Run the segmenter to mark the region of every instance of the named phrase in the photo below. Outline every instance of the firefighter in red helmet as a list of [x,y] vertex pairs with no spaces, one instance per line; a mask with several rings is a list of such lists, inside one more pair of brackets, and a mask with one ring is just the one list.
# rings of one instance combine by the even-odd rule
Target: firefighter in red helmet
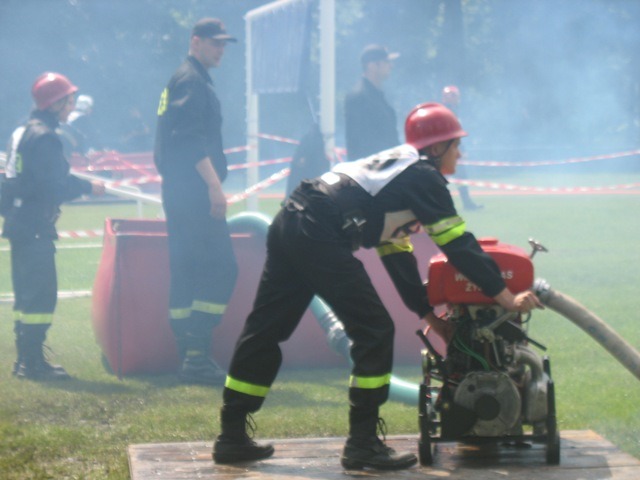
[[5,171],[0,200],[0,213],[4,218],[2,236],[10,241],[11,259],[17,356],[13,371],[16,377],[37,380],[53,380],[70,378],[64,367],[49,364],[43,353],[43,344],[52,321],[57,299],[57,277],[54,257],[57,234],[55,224],[60,212],[61,204],[85,194],[104,194],[104,185],[100,182],[93,183],[70,176],[69,165],[63,153],[63,146],[55,130],[61,123],[65,123],[74,106],[76,88],[65,75],[46,71],[35,80],[31,92],[35,105],[28,122],[14,131],[9,141]]
[[452,112],[440,104],[426,103],[414,108],[407,117],[405,128],[406,143],[359,160],[341,163],[318,178],[303,181],[291,195],[271,224],[267,239],[267,257],[254,305],[234,350],[225,385],[221,413],[221,432],[214,445],[213,458],[218,463],[231,463],[265,458],[273,454],[273,446],[254,443],[245,430],[246,416],[260,409],[277,374],[281,361],[280,343],[286,341],[294,331],[314,295],[318,295],[331,306],[352,342],[351,353],[353,364],[349,387],[349,435],[340,460],[345,468],[405,469],[414,465],[418,459],[411,453],[397,453],[378,438],[379,408],[388,398],[392,368],[394,323],[373,286],[363,265],[352,253],[359,248],[375,248],[405,304],[443,336],[448,337],[447,323],[434,315],[413,254],[410,235],[424,230],[447,256],[455,267],[507,310],[525,312],[542,305],[532,291],[513,295],[506,287],[497,265],[481,248],[456,211],[443,174],[454,173],[458,159],[460,139],[467,135]]

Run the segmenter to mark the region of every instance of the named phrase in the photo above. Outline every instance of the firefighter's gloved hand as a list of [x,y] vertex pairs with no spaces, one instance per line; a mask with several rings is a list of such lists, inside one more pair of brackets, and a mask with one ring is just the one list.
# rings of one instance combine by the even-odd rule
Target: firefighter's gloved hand
[[448,344],[452,339],[455,333],[455,325],[449,321],[445,318],[436,316],[432,311],[423,317],[423,318],[427,323],[429,327],[433,329],[435,333],[439,336]]

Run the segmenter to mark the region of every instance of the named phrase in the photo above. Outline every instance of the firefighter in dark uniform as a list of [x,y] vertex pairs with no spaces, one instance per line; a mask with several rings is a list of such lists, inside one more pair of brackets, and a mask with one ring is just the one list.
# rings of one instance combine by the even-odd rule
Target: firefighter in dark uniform
[[356,160],[395,146],[401,143],[399,139],[396,113],[385,97],[382,86],[392,71],[393,62],[400,54],[390,53],[385,47],[378,45],[368,45],[361,54],[362,77],[354,89],[345,97],[345,133],[347,156],[350,161]]
[[526,311],[542,305],[531,291],[514,296],[506,287],[497,265],[481,248],[456,211],[443,174],[452,174],[459,156],[460,138],[466,135],[453,113],[438,103],[418,105],[408,116],[405,129],[407,143],[361,160],[339,164],[321,177],[301,183],[275,218],[268,232],[266,263],[253,308],[236,346],[225,385],[221,415],[221,432],[214,445],[213,456],[218,463],[231,463],[268,457],[273,453],[273,446],[256,443],[247,435],[245,421],[261,407],[281,364],[280,343],[290,337],[314,295],[318,295],[332,307],[352,342],[351,353],[353,364],[349,390],[349,434],[341,459],[344,468],[402,469],[412,466],[418,460],[412,453],[398,454],[378,439],[379,407],[387,400],[392,370],[394,324],[374,288],[362,264],[352,253],[357,247],[376,248],[404,303],[445,338],[450,338],[449,323],[435,316],[418,270],[409,235],[424,229],[457,269],[507,310]]
[[43,344],[52,321],[57,299],[57,281],[54,240],[58,238],[55,224],[60,212],[61,204],[85,194],[104,194],[104,185],[100,182],[92,183],[70,175],[70,167],[63,153],[62,143],[55,131],[60,123],[64,123],[74,107],[76,87],[64,75],[48,72],[38,77],[31,88],[36,107],[27,123],[13,132],[7,150],[7,161],[0,205],[0,212],[4,217],[2,236],[10,240],[12,280],[15,297],[14,305],[16,344],[18,358],[14,365],[14,376],[37,380],[67,379],[69,375],[61,366],[49,364],[43,352]]
[[219,99],[216,95],[208,70],[219,65],[227,43],[237,40],[226,33],[223,23],[219,19],[205,18],[196,23],[192,31],[188,57],[175,73],[162,93],[159,106],[154,159],[162,180],[162,197],[167,225],[170,266],[170,324],[176,338],[181,364],[179,376],[183,382],[213,385],[222,385],[226,374],[209,356],[213,328],[219,323],[232,294],[237,276],[237,267],[226,218],[227,202],[221,185],[227,174],[227,162],[223,149],[221,133],[222,118]]

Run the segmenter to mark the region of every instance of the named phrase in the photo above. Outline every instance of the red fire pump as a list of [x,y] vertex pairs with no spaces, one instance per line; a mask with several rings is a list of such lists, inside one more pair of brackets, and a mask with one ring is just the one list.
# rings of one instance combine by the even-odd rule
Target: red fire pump
[[[560,460],[560,439],[556,421],[554,389],[548,356],[541,357],[532,347],[545,351],[546,347],[528,337],[527,328],[531,316],[507,311],[484,294],[449,263],[443,254],[431,258],[427,287],[431,304],[446,304],[445,318],[455,324],[455,333],[448,345],[438,345],[439,338],[427,330],[417,332],[427,348],[422,350],[423,381],[419,390],[419,416],[420,424],[419,457],[422,465],[432,465],[435,442],[482,443],[506,443],[516,446],[527,446],[529,442],[546,443],[546,463],[558,464]],[[478,242],[484,250],[495,259],[509,289],[515,294],[533,287],[534,271],[531,259],[537,251],[547,251],[540,243],[529,240],[534,251],[529,255],[521,248],[501,243],[496,239],[482,239]]]

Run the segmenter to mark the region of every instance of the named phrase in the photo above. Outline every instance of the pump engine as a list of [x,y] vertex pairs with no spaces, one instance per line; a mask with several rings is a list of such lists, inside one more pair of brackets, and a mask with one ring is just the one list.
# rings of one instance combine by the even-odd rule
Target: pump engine
[[[419,457],[422,465],[431,465],[433,461],[433,443],[454,441],[468,443],[509,443],[517,446],[531,442],[546,443],[546,463],[557,464],[560,459],[560,439],[556,423],[554,389],[548,357],[539,355],[536,350],[546,351],[545,347],[528,336],[528,327],[531,316],[506,311],[461,274],[440,254],[431,258],[427,287],[430,300],[433,305],[446,305],[445,319],[455,325],[455,333],[448,345],[428,329],[418,332],[426,347],[422,352],[423,381],[420,386],[419,408],[420,426]],[[496,239],[480,239],[479,244],[497,263],[508,287],[514,294],[532,288],[534,277],[532,258],[537,251],[547,251],[540,243],[530,240],[533,251],[530,255],[520,248],[501,243]]]

